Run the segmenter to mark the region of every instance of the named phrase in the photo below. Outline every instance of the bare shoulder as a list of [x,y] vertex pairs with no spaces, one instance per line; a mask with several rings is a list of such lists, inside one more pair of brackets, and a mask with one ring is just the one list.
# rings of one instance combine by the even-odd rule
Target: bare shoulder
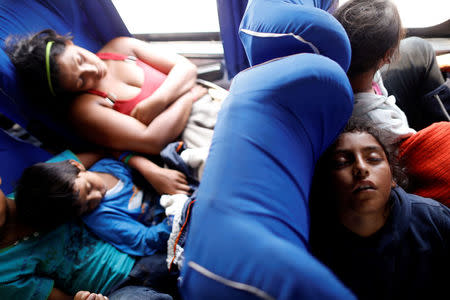
[[118,53],[126,55],[132,55],[134,46],[136,42],[136,38],[127,37],[121,36],[123,37],[117,37],[111,40],[101,48],[99,52],[111,52]]

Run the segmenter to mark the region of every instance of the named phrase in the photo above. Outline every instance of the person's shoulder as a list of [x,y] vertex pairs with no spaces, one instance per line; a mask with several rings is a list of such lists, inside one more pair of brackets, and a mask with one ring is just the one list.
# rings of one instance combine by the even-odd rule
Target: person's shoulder
[[405,192],[405,194],[407,194],[412,206],[419,207],[424,207],[432,209],[438,208],[442,208],[448,210],[448,208],[439,202],[435,200],[430,198],[426,198],[418,195]]
[[441,203],[433,199],[429,198],[422,197],[417,195],[408,193],[403,190],[399,191],[410,204],[411,206],[411,214],[414,219],[426,220],[430,221],[432,220],[444,223],[450,226],[450,209]]
[[135,39],[131,37],[121,36],[120,37],[116,37],[111,40],[106,44],[105,44],[99,52],[112,52],[124,54],[124,52],[128,52],[127,50],[132,47],[134,42],[135,42]]

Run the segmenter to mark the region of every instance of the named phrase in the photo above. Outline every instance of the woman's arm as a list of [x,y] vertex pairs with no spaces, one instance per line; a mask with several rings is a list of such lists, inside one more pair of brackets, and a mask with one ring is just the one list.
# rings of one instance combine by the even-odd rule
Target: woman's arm
[[[140,102],[135,106],[130,115],[146,125],[148,125],[166,108],[159,102],[154,100],[153,95],[148,98]],[[195,85],[192,89],[188,91],[183,95],[179,99],[183,97],[192,97],[193,101],[197,100],[207,93],[207,89],[199,85]]]
[[192,108],[192,103],[195,99],[195,95],[191,95],[187,93],[168,107],[164,112],[159,115],[147,126],[141,122],[130,116],[118,112],[99,103],[94,95],[85,94],[76,99],[72,103],[70,110],[70,119],[77,133],[83,137],[96,144],[109,148],[121,151],[126,150],[149,154],[158,154],[169,143],[173,141],[181,134],[185,127]]
[[151,121],[171,104],[194,87],[197,76],[197,70],[196,66],[183,56],[170,51],[159,49],[146,42],[137,39],[125,37],[114,38],[100,51],[112,51],[134,56],[156,69],[167,75],[167,77],[161,86],[149,97],[138,104],[130,114],[145,124],[149,124]]

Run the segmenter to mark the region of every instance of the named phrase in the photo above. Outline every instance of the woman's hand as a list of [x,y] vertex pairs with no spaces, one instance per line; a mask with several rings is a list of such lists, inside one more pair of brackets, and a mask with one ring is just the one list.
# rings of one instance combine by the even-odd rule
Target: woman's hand
[[74,297],[73,299],[76,300],[108,300],[108,297],[104,296],[101,294],[91,293],[87,291],[79,291]]
[[150,96],[149,98],[143,100],[136,105],[131,112],[130,116],[138,120],[144,124],[147,125],[157,117],[160,113],[166,109],[167,105],[163,100],[155,99]]
[[143,175],[151,184],[159,194],[171,194],[169,195],[176,194],[189,194],[190,187],[187,182],[186,176],[182,173],[178,171],[170,169],[161,168],[152,174],[150,179],[144,174]]
[[201,98],[202,97],[207,94],[208,90],[204,87],[200,85],[196,84],[188,93],[189,94],[188,96],[192,97],[192,101],[194,102]]
[[[130,115],[144,124],[147,125],[154,119],[166,108],[165,104],[161,104],[164,102],[154,98],[150,97],[140,102],[135,106]],[[185,93],[175,101],[177,101],[183,98],[189,98],[193,102],[199,99],[207,93],[207,89],[200,85],[196,85]]]

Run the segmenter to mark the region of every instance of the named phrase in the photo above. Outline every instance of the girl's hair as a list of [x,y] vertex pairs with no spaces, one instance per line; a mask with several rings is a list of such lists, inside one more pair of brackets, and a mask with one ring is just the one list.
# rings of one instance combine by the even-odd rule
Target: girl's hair
[[[347,133],[352,133],[356,132],[361,133],[367,133],[373,136],[381,146],[386,156],[391,169],[393,179],[399,186],[406,187],[408,183],[408,179],[405,170],[400,164],[398,157],[398,150],[395,145],[389,145],[385,143],[389,134],[387,131],[380,128],[370,121],[363,119],[351,117],[340,135]],[[339,136],[334,143],[324,152],[316,166],[316,175],[322,177],[322,173],[326,173],[329,168],[329,158],[336,146]]]
[[401,21],[396,5],[389,0],[350,0],[337,9],[334,16],[343,26],[347,33],[351,44],[352,53],[351,64],[348,73],[350,77],[367,71],[376,66],[380,59],[384,58],[388,51],[392,51],[393,56],[397,51],[400,40],[404,37],[404,31],[402,27]]
[[69,160],[55,163],[38,163],[25,169],[16,186],[15,197],[18,217],[25,223],[37,229],[46,230],[51,229],[68,221],[78,215],[79,208],[77,204],[78,197],[78,193],[74,191],[74,183],[80,171],[77,167],[71,164]]
[[37,33],[23,37],[17,36],[9,36],[6,41],[6,51],[15,67],[25,89],[29,94],[46,100],[54,98],[49,89],[46,68],[46,48],[48,42],[53,41],[50,52],[50,76],[53,88],[56,95],[61,95],[65,93],[61,88],[59,84],[59,69],[55,59],[65,50],[66,42],[73,39],[67,35],[63,36],[58,34],[53,30],[49,29],[45,29]]

